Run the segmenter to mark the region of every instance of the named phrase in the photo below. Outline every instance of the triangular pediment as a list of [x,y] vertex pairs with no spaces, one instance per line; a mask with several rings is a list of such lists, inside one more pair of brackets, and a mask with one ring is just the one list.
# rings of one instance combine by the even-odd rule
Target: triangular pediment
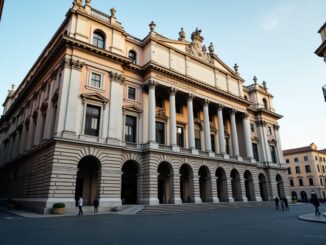
[[138,113],[142,113],[142,109],[139,107],[135,105],[125,105],[124,107],[123,105],[123,110],[132,111]]
[[100,94],[95,92],[96,93],[85,93],[81,94],[82,99],[85,100],[90,100],[104,103],[105,104],[109,102],[109,100],[105,97]]

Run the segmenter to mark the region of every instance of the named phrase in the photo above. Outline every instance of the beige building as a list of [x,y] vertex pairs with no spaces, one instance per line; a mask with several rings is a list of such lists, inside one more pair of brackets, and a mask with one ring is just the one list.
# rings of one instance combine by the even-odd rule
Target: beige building
[[289,165],[288,172],[288,177],[290,189],[291,194],[293,198],[304,201],[308,201],[312,195],[317,195],[318,198],[326,200],[326,149],[322,150],[318,150],[316,145],[312,143],[310,146],[285,150],[283,152],[284,158]]
[[319,29],[318,33],[320,33],[322,39],[322,43],[315,52],[315,54],[321,57],[323,57],[325,62],[326,62],[326,21],[323,26]]
[[260,85],[255,77],[253,85],[245,86],[236,66],[232,70],[215,54],[212,42],[206,49],[201,30],[195,29],[189,42],[182,28],[177,39],[166,38],[155,31],[155,22],[150,23],[148,36],[139,39],[127,33],[117,19],[115,9],[111,9],[110,14],[103,13],[91,7],[91,1],[75,0],[64,21],[18,88],[10,90],[4,104],[4,112],[0,122],[0,195],[3,203],[9,198],[17,200],[24,208],[47,213],[55,202],[64,202],[67,208],[73,208],[77,197],[82,196],[86,205],[90,205],[97,195],[100,199],[100,206],[104,208],[124,204],[153,204],[195,202],[227,202],[268,201],[277,196],[289,195],[287,181],[287,168],[283,160],[278,121],[281,117],[273,108],[273,98],[264,82]]

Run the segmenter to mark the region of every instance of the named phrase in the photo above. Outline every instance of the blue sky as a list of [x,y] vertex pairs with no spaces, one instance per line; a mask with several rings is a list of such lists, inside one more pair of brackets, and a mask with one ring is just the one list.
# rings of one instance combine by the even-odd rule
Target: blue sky
[[[326,148],[326,104],[323,100],[321,89],[322,85],[326,84],[326,63],[313,53],[321,43],[321,38],[317,31],[325,22],[326,0],[271,0],[267,1],[251,0],[244,1],[238,0],[223,1],[219,0],[203,0],[194,2],[187,0],[169,0],[159,1],[139,0],[135,1],[119,0],[92,0],[92,6],[108,14],[111,7],[115,7],[117,11],[117,17],[127,32],[142,39],[149,31],[148,24],[153,20],[157,23],[156,31],[165,36],[172,38],[177,38],[180,27],[184,27],[189,41],[192,31],[197,27],[201,28],[205,43],[213,42],[215,46],[215,51],[224,62],[233,68],[235,62],[240,66],[239,70],[247,85],[251,83],[254,75],[258,77],[260,83],[265,80],[270,91],[274,96],[274,108],[285,117],[279,121],[283,149],[304,146],[314,142],[321,148]],[[48,42],[59,26],[71,4],[72,0],[58,0],[54,1],[34,0],[6,0],[0,25],[0,103],[4,101],[11,84],[19,85]]]

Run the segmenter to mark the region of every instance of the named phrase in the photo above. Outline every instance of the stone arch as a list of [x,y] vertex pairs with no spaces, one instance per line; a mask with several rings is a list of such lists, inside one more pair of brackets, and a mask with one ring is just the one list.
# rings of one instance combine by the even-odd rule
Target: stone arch
[[264,174],[262,173],[260,173],[258,177],[259,181],[259,184],[260,194],[263,201],[267,201],[269,200],[268,193],[268,187],[266,178]]
[[282,198],[285,196],[284,189],[284,185],[282,177],[280,174],[277,174],[276,177],[277,187],[278,195],[281,199]]
[[164,161],[159,164],[157,169],[158,175],[158,195],[159,203],[162,204],[173,203],[174,198],[173,193],[174,193],[173,188],[174,188],[173,181],[173,169],[172,165],[168,162]]
[[305,191],[301,191],[300,193],[301,201],[303,202],[307,202],[308,201],[308,197],[306,192]]
[[183,203],[188,203],[193,201],[194,200],[193,181],[193,171],[190,165],[186,163],[185,163],[183,164],[182,164],[179,171],[180,177],[180,197]]
[[207,202],[212,200],[211,183],[211,177],[209,168],[205,165],[202,165],[199,169],[198,171],[199,179],[200,199],[201,197],[202,202]]
[[248,170],[247,169],[244,173],[244,180],[246,196],[249,202],[250,201],[254,201],[255,199],[255,195],[254,184],[253,177],[250,171]]
[[297,200],[298,199],[296,191],[292,191],[291,194],[292,201],[293,200]]
[[230,174],[231,182],[232,191],[232,195],[234,199],[234,201],[241,201],[242,199],[241,186],[241,182],[240,175],[238,171],[239,170],[233,169],[232,170]]
[[100,160],[96,157],[92,155],[88,155],[83,157],[82,157],[78,164],[78,168],[76,180],[75,191],[75,198],[77,201],[79,197],[83,197],[84,206],[91,205],[96,197],[99,197],[99,188],[100,178],[101,164]]
[[228,197],[227,180],[227,176],[225,171],[223,167],[218,167],[215,172],[217,189],[217,195],[220,201],[223,202],[228,201]]
[[139,180],[140,166],[137,161],[131,160],[129,160],[124,163],[122,167],[121,186],[121,196],[122,204],[135,204],[139,203],[139,191],[140,187]]

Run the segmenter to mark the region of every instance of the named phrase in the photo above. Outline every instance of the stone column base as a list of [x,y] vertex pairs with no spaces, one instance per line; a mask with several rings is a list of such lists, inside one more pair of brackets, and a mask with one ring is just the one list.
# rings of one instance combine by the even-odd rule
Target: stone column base
[[230,156],[227,154],[222,154],[223,159],[230,159]]
[[262,202],[262,198],[260,197],[255,197],[255,201],[260,202]]
[[220,202],[219,199],[220,198],[214,197],[210,200],[210,201],[214,203],[219,203]]
[[202,201],[200,197],[195,197],[194,199],[194,203],[202,203]]
[[248,202],[248,201],[247,197],[244,197],[243,195],[242,200],[244,202]]
[[199,151],[196,149],[191,149],[191,153],[194,155],[199,155]]
[[229,198],[228,196],[228,202],[234,202],[234,198],[230,196]]
[[106,207],[121,206],[122,204],[122,202],[120,198],[100,198],[99,201],[99,206],[102,207]]
[[181,198],[174,198],[173,203],[174,204],[176,204],[181,205],[182,203],[182,202]]
[[172,151],[175,152],[180,152],[180,147],[178,146],[172,146]]
[[158,198],[151,197],[153,198],[141,198],[140,201],[141,204],[150,205],[159,205],[159,201]]
[[208,151],[208,156],[213,158],[214,156],[215,158],[215,153],[211,151],[209,153]]

